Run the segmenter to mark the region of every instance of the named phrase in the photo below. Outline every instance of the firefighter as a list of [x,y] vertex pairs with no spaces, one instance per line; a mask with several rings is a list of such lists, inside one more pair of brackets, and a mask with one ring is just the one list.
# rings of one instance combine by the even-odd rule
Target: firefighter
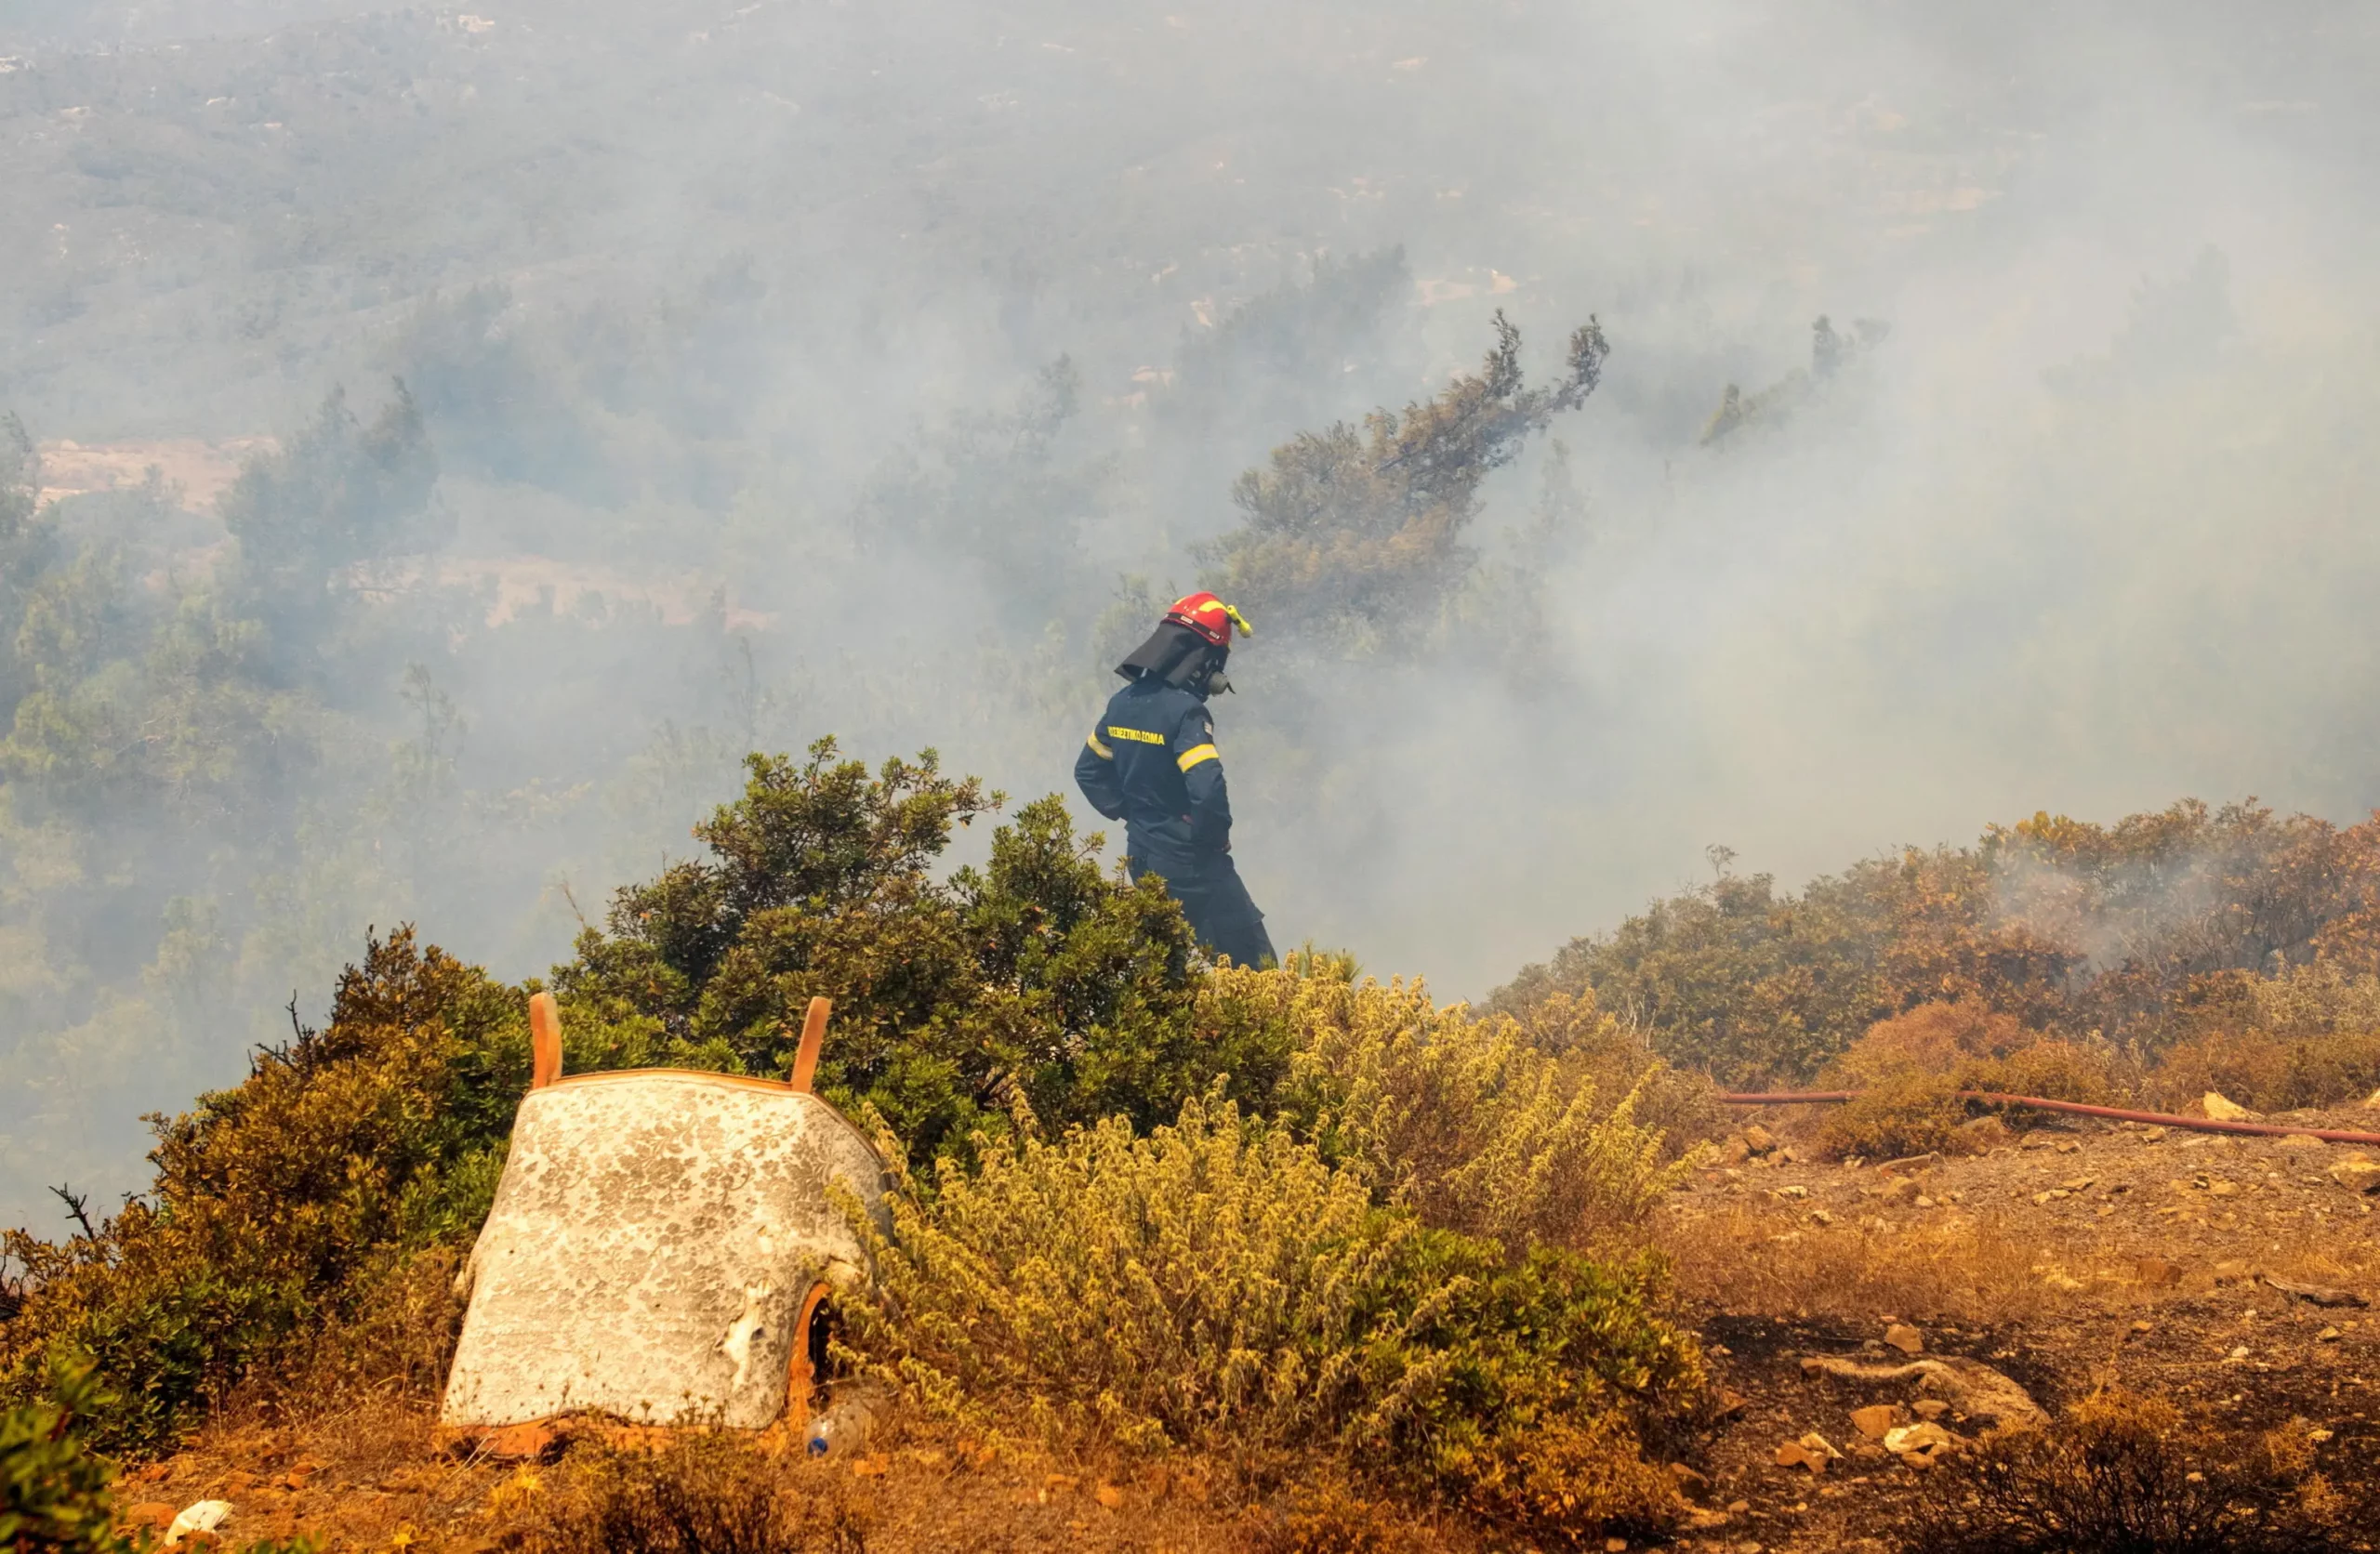
[[1238,611],[1202,591],[1177,600],[1149,638],[1117,667],[1128,684],[1114,695],[1078,758],[1075,776],[1082,793],[1102,816],[1126,823],[1127,862],[1133,881],[1155,875],[1178,902],[1202,946],[1236,964],[1253,968],[1276,958],[1263,921],[1230,857],[1231,813],[1208,699],[1230,687],[1224,672],[1234,629],[1248,637],[1253,630]]

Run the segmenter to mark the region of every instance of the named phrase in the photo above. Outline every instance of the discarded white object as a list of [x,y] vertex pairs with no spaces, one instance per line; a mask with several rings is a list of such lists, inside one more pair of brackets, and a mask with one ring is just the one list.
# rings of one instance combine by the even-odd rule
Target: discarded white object
[[231,1514],[233,1508],[231,1502],[220,1500],[201,1500],[185,1508],[178,1513],[167,1528],[162,1540],[165,1547],[176,1547],[188,1535],[212,1534]]
[[[588,1410],[651,1425],[715,1424],[751,1429],[808,1416],[819,1335],[812,1331],[822,1299],[862,1287],[865,1255],[846,1214],[850,1203],[881,1220],[884,1166],[865,1137],[824,1101],[787,1082],[674,1070],[633,1071],[559,1078],[558,1035],[517,1115],[509,1156],[491,1212],[464,1272],[471,1296],[441,1411],[445,1427],[490,1431]],[[804,1051],[814,1067],[817,1037],[806,1034]],[[824,999],[811,1022],[823,1034]]]
[[1926,1452],[1952,1446],[1956,1442],[1949,1431],[1936,1422],[1924,1421],[1888,1430],[1883,1438],[1884,1448],[1897,1455],[1917,1452]]

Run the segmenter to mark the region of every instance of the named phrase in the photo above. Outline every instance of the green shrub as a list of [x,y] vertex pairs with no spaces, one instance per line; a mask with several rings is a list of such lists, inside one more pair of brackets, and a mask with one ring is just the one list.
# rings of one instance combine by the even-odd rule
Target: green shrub
[[1847,1103],[1829,1110],[1818,1127],[1819,1149],[1833,1158],[1891,1159],[1934,1152],[1952,1152],[1958,1145],[1957,1128],[1970,1114],[1954,1078],[1909,1070],[1876,1084]]
[[8,1231],[5,1248],[28,1270],[23,1309],[0,1330],[0,1384],[19,1402],[39,1396],[53,1358],[70,1352],[91,1356],[111,1399],[89,1422],[94,1440],[112,1449],[156,1446],[173,1438],[196,1405],[298,1337],[356,1313],[412,1254],[476,1231],[528,1068],[520,995],[402,931],[370,944],[364,964],[341,976],[329,1024],[255,1059],[248,1080],[158,1126],[155,1185],[91,1235],[57,1245]]
[[[1639,1459],[1637,1423],[1664,1419],[1699,1391],[1702,1377],[1693,1343],[1653,1314],[1657,1273],[1647,1264],[1606,1265],[1551,1247],[1511,1260],[1495,1243],[1424,1228],[1408,1212],[1375,1207],[1363,1173],[1221,1101],[1185,1106],[1178,1125],[1138,1137],[1120,1119],[1070,1131],[1062,1140],[988,1144],[976,1175],[946,1178],[934,1199],[896,1198],[893,1236],[877,1246],[881,1308],[859,1314],[857,1338],[868,1365],[935,1410],[987,1427],[1015,1422],[1054,1442],[1146,1453],[1184,1446],[1231,1454],[1333,1444],[1376,1473],[1521,1524],[1575,1533],[1613,1521],[1656,1521],[1668,1502],[1662,1480]],[[1539,1453],[1547,1440],[1571,1442],[1569,1455]]]
[[115,1530],[115,1504],[111,1490],[114,1467],[91,1450],[78,1425],[104,1403],[90,1365],[61,1358],[51,1371],[53,1400],[0,1410],[0,1548],[14,1554],[127,1554],[134,1545]]
[[1228,1073],[1239,1095],[1262,1097],[1287,1056],[1193,1021],[1202,979],[1188,927],[1159,884],[1127,885],[1108,876],[1055,797],[1028,805],[995,835],[988,864],[937,882],[929,872],[953,834],[998,804],[973,781],[944,778],[931,751],[913,763],[889,760],[876,776],[821,740],[806,762],[753,755],[745,794],[695,830],[711,853],[618,894],[607,931],[583,934],[575,961],[556,973],[567,1021],[643,1036],[663,1062],[764,1073],[785,1073],[809,996],[835,998],[835,1024],[818,1074],[820,1093],[851,1112],[873,1105],[919,1160],[962,1148],[972,1131],[1002,1132],[1017,1100],[1053,1127],[1120,1113],[1147,1127]]
[[2027,1096],[2099,1105],[2118,1104],[2128,1098],[2114,1075],[2111,1055],[2098,1048],[2075,1043],[2043,1039],[2002,1056],[1979,1060],[1962,1065],[1953,1076],[1959,1089]]
[[[875,776],[820,744],[806,766],[755,756],[746,793],[701,831],[714,856],[621,892],[610,936],[589,933],[562,971],[566,1064],[574,1071],[660,1064],[782,1073],[802,1006],[814,991],[838,1001],[821,1086],[844,1106],[877,1105],[921,1156],[964,1145],[959,1125],[998,1132],[1026,1112],[1054,1126],[1117,1113],[1145,1128],[1227,1074],[1231,1093],[1267,1098],[1287,1065],[1288,1030],[1256,1005],[1210,999],[1178,907],[1157,888],[1111,880],[1054,799],[1028,806],[995,835],[987,865],[937,882],[927,870],[951,832],[985,805],[977,785],[894,761]],[[8,1231],[3,1247],[28,1273],[23,1310],[0,1328],[0,1398],[40,1396],[52,1353],[88,1352],[114,1398],[92,1429],[111,1450],[162,1445],[261,1357],[294,1363],[314,1336],[336,1326],[393,1378],[435,1387],[454,1318],[421,1274],[475,1236],[494,1193],[531,1063],[524,994],[416,941],[410,928],[374,942],[340,980],[328,1025],[257,1057],[246,1081],[158,1126],[154,1187],[90,1235],[57,1245]]]

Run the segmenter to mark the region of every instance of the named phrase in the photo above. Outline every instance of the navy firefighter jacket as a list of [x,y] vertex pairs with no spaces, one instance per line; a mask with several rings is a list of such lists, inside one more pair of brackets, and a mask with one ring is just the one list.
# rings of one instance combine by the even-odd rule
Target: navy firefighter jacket
[[1114,695],[1078,758],[1075,774],[1080,790],[1102,816],[1126,822],[1128,852],[1143,863],[1225,853],[1232,823],[1222,763],[1212,739],[1212,721],[1205,702],[1190,692],[1149,676],[1128,684]]

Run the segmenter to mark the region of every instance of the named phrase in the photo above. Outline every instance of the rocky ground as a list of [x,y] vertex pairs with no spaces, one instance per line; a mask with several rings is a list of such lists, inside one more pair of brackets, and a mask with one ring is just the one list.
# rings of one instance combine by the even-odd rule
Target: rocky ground
[[[1881,1551],[1941,1455],[2026,1408],[2051,1416],[2103,1383],[2169,1397],[2241,1431],[2302,1430],[2334,1480],[2380,1474],[2380,1312],[2363,1303],[2380,1293],[2371,1152],[2303,1139],[2247,1139],[2082,1121],[2041,1126],[1973,1156],[1837,1165],[1810,1158],[1792,1133],[1805,1119],[1770,1116],[1711,1167],[1664,1209],[1661,1226],[1729,1409],[1708,1438],[1680,1444],[1680,1481],[1695,1511],[1673,1547],[1729,1554]],[[160,1524],[193,1500],[231,1501],[234,1540],[310,1534],[325,1551],[503,1547],[534,1518],[553,1470],[440,1453],[425,1403],[390,1396],[355,1403],[300,1423],[223,1420],[183,1454],[140,1470],[125,1489],[138,1519]],[[860,1457],[814,1468],[822,1492],[848,1501],[872,1548],[1223,1550],[1271,1547],[1262,1527],[1194,1473],[1133,1474],[978,1449],[896,1426]],[[1456,1529],[1411,1527],[1410,1547],[1475,1547]],[[2369,1126],[2370,1113],[2340,1113],[2307,1126]]]
[[[2014,1383],[2050,1416],[2103,1383],[2165,1396],[2243,1430],[2301,1429],[2335,1480],[2379,1474],[2380,1316],[2365,1305],[2380,1289],[2372,1152],[2303,1138],[2247,1139],[2131,1125],[2059,1121],[2014,1136],[1980,1155],[1878,1165],[1810,1161],[1787,1139],[1755,1153],[1741,1140],[1670,1209],[1669,1235],[1686,1245],[1724,1230],[1745,1267],[1798,1260],[1802,1306],[1707,1297],[1700,1323],[1720,1378],[1741,1401],[1687,1483],[1702,1508],[1686,1546],[1731,1552],[1882,1549],[1907,1501],[1922,1492],[1931,1453],[1893,1453],[1879,1436],[1931,1415],[1954,1436],[1971,1436],[1994,1421],[1968,1411],[1950,1376],[1977,1365]],[[1884,1289],[1897,1297],[1931,1300],[1932,1310],[1874,1309],[1865,1268],[1834,1278],[1810,1242],[1833,1241],[1837,1254],[1924,1263]],[[2311,1126],[2372,1129],[2369,1112],[2281,1118]],[[1948,1362],[1951,1374],[1911,1367],[1927,1357]],[[1755,1275],[1742,1280],[1749,1294],[1776,1289]]]
[[[370,1551],[475,1554],[519,1547],[560,1486],[563,1468],[449,1454],[435,1445],[431,1407],[390,1398],[301,1424],[214,1426],[193,1448],[137,1472],[124,1489],[132,1521],[163,1530],[181,1508],[218,1499],[232,1506],[217,1547],[244,1547],[252,1540],[308,1538],[324,1554]],[[853,1550],[998,1550],[1023,1554],[1084,1549],[1210,1554],[1247,1550],[1262,1529],[1197,1476],[1180,1470],[1106,1473],[1024,1453],[999,1451],[896,1424],[858,1456],[807,1464],[799,1470],[851,1537],[822,1539],[817,1547]]]

